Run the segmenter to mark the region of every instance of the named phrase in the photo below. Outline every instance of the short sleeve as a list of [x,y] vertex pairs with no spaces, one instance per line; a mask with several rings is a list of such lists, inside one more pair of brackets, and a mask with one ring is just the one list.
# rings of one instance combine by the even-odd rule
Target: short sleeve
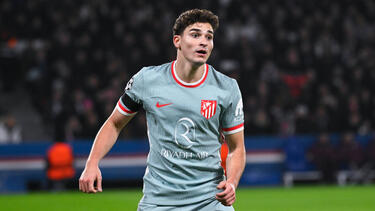
[[129,116],[136,114],[139,109],[142,105],[143,101],[142,102],[143,95],[142,97],[144,86],[143,74],[143,69],[142,69],[131,78],[128,82],[124,91],[124,93],[120,98],[118,102],[116,107],[118,111],[124,115]]
[[222,117],[221,128],[222,126],[222,131],[224,135],[228,135],[236,133],[241,131],[244,130],[244,118],[243,105],[241,93],[237,83],[233,78],[233,84],[231,87],[230,93],[228,98],[227,106]]

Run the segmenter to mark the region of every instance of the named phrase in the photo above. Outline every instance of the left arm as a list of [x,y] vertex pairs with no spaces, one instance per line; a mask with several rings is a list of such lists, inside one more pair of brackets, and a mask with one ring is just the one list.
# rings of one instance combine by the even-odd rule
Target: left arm
[[227,159],[227,180],[220,183],[217,187],[218,189],[222,189],[224,190],[216,195],[216,199],[226,206],[231,206],[235,201],[235,190],[237,187],[245,166],[246,160],[246,153],[244,143],[244,131],[239,131],[241,132],[225,136],[228,144],[229,152]]

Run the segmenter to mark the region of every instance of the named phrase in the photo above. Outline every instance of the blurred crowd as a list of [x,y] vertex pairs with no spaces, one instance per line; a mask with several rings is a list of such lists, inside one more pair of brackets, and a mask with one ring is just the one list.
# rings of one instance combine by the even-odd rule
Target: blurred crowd
[[14,116],[10,114],[5,114],[4,120],[0,118],[0,144],[10,143],[15,144],[21,143],[22,139],[22,131],[21,127],[18,126],[16,120]]
[[321,174],[321,180],[326,183],[335,183],[337,179],[339,170],[344,170],[351,171],[348,178],[351,183],[370,183],[374,177],[373,172],[375,168],[375,139],[373,138],[369,139],[368,143],[362,144],[357,140],[354,134],[348,132],[343,134],[339,139],[338,143],[334,143],[329,135],[325,133],[320,134],[317,138],[317,141],[312,144],[306,151],[306,159],[311,162]]
[[[144,66],[161,64],[175,59],[175,50],[172,43],[172,28],[174,21],[181,12],[196,7],[210,9],[220,17],[220,26],[215,36],[215,47],[209,63],[218,70],[238,80],[243,96],[245,115],[245,135],[276,134],[280,135],[343,132],[348,131],[359,134],[368,134],[375,129],[375,114],[372,110],[375,102],[375,70],[375,44],[375,1],[369,0],[297,1],[256,0],[174,1],[162,0],[156,1],[132,0],[114,1],[86,0],[82,1],[4,0],[0,2],[0,56],[3,64],[11,64],[15,71],[0,71],[0,88],[4,91],[11,90],[20,85],[25,86],[36,110],[40,113],[46,127],[53,127],[55,137],[69,140],[93,138],[101,125],[112,111],[129,78]],[[142,138],[146,136],[145,114],[141,111],[122,134],[122,138]]]

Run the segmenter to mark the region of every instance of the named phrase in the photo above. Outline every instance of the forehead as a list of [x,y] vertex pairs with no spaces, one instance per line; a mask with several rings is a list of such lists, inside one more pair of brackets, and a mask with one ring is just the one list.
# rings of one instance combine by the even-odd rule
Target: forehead
[[213,33],[213,29],[211,25],[212,24],[207,23],[197,22],[195,23],[190,25],[185,28],[184,32],[188,32],[192,30],[197,31],[195,30],[199,30],[205,33],[207,32],[212,33]]

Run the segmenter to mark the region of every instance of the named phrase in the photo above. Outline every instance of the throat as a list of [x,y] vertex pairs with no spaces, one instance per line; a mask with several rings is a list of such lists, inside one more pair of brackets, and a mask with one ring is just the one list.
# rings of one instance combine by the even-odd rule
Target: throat
[[205,73],[205,64],[199,65],[200,66],[187,65],[179,64],[178,60],[177,62],[176,60],[175,66],[175,70],[177,75],[179,79],[187,83],[194,83],[200,81]]

